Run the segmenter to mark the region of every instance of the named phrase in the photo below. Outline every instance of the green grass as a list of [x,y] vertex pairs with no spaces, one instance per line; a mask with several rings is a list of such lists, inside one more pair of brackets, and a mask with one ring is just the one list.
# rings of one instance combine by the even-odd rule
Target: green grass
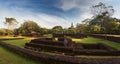
[[[1,46],[0,47],[0,64],[41,64],[43,63],[39,63],[30,59],[24,57],[16,54],[12,52],[11,52],[5,48]],[[32,39],[34,38],[23,37],[26,39],[14,40],[8,40],[2,41],[16,46],[23,47],[24,47],[25,43],[28,42]],[[9,37],[0,37],[3,38],[11,38]],[[14,38],[13,36],[12,38]]]
[[42,36],[44,37],[48,37],[48,38],[52,37],[52,34],[46,34]]
[[72,40],[77,42],[78,43],[87,43],[85,44],[90,43],[88,44],[93,43],[102,43],[112,47],[117,49],[120,50],[120,43],[118,43],[106,40],[97,38],[91,37],[87,37],[89,38],[77,39],[73,38]]
[[25,43],[29,42],[30,40],[23,39],[21,40],[10,40],[2,41],[16,46],[22,47],[26,44]]
[[0,47],[0,64],[41,64],[43,63],[39,63],[27,58],[25,58],[21,56],[11,52],[10,51],[6,49],[1,46]]
[[35,38],[25,38],[25,39],[13,40],[6,40],[2,41],[16,46],[22,47],[26,44],[25,43],[29,42],[33,39]]

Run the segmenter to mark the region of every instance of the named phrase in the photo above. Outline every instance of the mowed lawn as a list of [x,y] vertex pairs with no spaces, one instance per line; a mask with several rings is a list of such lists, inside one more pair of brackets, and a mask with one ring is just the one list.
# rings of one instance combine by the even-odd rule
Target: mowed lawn
[[[38,63],[38,62],[31,60],[33,59],[26,58],[17,54],[12,52],[1,46],[0,47],[0,64],[41,64],[43,63]],[[22,47],[24,46],[26,42],[28,42],[32,39],[34,38],[24,38],[26,39],[14,40],[10,40],[2,41],[13,45],[14,45]]]
[[10,52],[10,51],[6,49],[1,46],[0,47],[0,64],[41,64],[43,63],[39,63],[32,60],[24,57],[16,54],[12,52]]
[[24,47],[25,43],[29,42],[33,39],[35,38],[29,38],[31,37],[27,38],[29,37],[25,37],[25,39],[13,40],[5,40],[1,42],[5,42],[16,46],[23,47]]

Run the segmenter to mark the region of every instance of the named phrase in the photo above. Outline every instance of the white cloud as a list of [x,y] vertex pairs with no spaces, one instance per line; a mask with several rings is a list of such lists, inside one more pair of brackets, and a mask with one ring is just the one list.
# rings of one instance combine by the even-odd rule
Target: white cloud
[[[65,11],[75,8],[80,9],[82,10],[83,8],[85,11],[90,4],[94,4],[94,0],[89,1],[91,0],[83,0],[85,1],[81,0],[61,0],[61,5],[60,3],[58,7]],[[93,1],[93,2],[92,3],[92,1]],[[96,1],[95,0],[95,2],[96,2]]]
[[1,25],[0,28],[4,28],[6,26],[2,23],[5,21],[5,17],[12,17],[17,19],[19,23],[19,27],[21,23],[22,24],[24,21],[25,20],[32,20],[36,22],[42,27],[44,27],[51,28],[57,25],[60,25],[64,27],[69,27],[70,24],[69,23],[67,20],[53,15],[49,15],[44,13],[34,13],[28,10],[23,8],[13,7],[12,8],[6,7],[0,7],[1,8],[2,8],[0,11],[0,22],[1,20],[0,25]]
[[[99,2],[103,2],[104,3],[108,6],[111,5],[116,5],[112,3],[115,1],[113,0],[61,0],[61,3],[60,1],[61,4],[59,4],[58,8],[60,8],[64,11],[68,11],[72,9],[76,9],[79,10],[78,17],[77,21],[78,20],[77,22],[81,23],[79,22],[87,18],[91,18],[92,16],[90,7],[99,3]],[[120,13],[118,12],[115,13],[115,15],[113,16],[118,18],[119,17],[118,14],[116,14],[117,13]]]
[[61,0],[61,3],[59,7],[64,10],[64,11],[69,10],[73,8],[76,8],[77,6],[77,4],[76,0]]
[[58,25],[65,27],[69,27],[69,22],[68,21],[64,19],[53,15],[50,15],[42,13],[38,15],[38,16],[41,22],[42,20],[45,25],[44,26],[52,28],[51,27]]

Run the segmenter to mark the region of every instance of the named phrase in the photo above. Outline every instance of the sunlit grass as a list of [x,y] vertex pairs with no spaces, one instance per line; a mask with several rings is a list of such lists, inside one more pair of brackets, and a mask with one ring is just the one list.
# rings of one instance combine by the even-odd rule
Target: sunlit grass
[[1,46],[0,47],[0,64],[41,64],[43,63],[39,63],[27,58],[21,56],[11,52],[10,51],[6,49]]
[[73,38],[72,40],[78,43],[87,43],[85,44],[90,43],[88,44],[92,43],[90,44],[95,43],[102,43],[112,47],[117,49],[120,50],[120,43],[118,43],[106,40],[97,38],[91,37],[86,37],[88,38],[78,39]]
[[20,40],[10,40],[2,41],[16,46],[18,46],[22,47],[26,44],[24,43],[30,42],[30,40],[24,39]]
[[2,41],[13,45],[14,45],[22,47],[24,47],[25,43],[29,42],[33,39],[35,38],[31,37],[24,37],[24,39],[12,40],[6,40]]
[[48,38],[52,37],[52,34],[46,34],[42,36],[44,37],[48,37]]

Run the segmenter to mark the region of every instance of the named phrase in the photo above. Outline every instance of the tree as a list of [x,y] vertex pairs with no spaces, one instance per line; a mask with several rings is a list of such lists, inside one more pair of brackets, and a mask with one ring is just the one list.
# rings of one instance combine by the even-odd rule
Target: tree
[[54,26],[52,29],[53,33],[63,33],[63,29],[62,26]]
[[49,29],[45,28],[40,28],[40,33],[45,34],[46,34],[50,33]]
[[14,18],[5,18],[6,21],[5,22],[6,25],[8,25],[8,29],[11,29],[9,30],[14,29],[15,29],[17,24],[18,24],[17,20]]
[[111,22],[111,16],[114,14],[114,10],[112,6],[107,6],[104,4],[100,2],[99,4],[91,7],[91,12],[93,13],[93,17],[91,18],[93,18],[89,23],[89,27],[93,26],[97,26],[101,27],[101,30],[104,30],[105,33],[107,33],[108,29],[107,23],[108,25],[110,20]]
[[117,22],[119,21],[114,18],[111,18],[107,23],[106,21],[106,25],[105,28],[106,26],[106,31],[109,33],[116,33],[114,32],[119,30],[119,26],[120,24]]
[[19,29],[19,30],[22,35],[28,35],[26,34],[36,33],[40,32],[40,28],[38,24],[36,22],[29,20],[28,20],[24,22]]
[[[14,33],[14,29],[15,29],[18,23],[16,19],[14,18],[5,18],[6,21],[4,23],[8,26],[8,30],[13,30],[13,34]],[[11,32],[8,32],[8,36],[9,34]]]
[[92,12],[94,17],[101,16],[109,16],[109,17],[113,15],[114,14],[114,10],[112,6],[107,6],[101,2],[96,5],[91,7],[91,12]]
[[101,27],[96,25],[97,26],[92,26],[90,30],[92,34],[93,33],[100,33],[101,31]]
[[87,33],[87,25],[85,24],[78,24],[77,23],[76,28],[77,33]]
[[68,34],[76,34],[76,29],[74,28],[68,28]]

